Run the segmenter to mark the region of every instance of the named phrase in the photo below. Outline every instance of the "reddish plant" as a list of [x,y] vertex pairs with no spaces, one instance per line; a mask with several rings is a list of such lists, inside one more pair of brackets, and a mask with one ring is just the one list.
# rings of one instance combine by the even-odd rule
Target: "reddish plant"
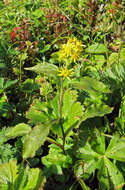
[[21,27],[16,27],[11,31],[9,33],[10,38],[12,41],[13,42],[17,41],[16,40],[16,38],[19,38],[19,40],[24,40],[24,29],[23,31]]

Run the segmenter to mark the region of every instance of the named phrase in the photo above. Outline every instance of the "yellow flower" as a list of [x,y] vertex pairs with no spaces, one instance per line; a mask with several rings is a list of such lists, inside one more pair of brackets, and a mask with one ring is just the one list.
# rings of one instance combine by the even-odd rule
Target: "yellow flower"
[[75,38],[69,38],[66,44],[63,44],[60,49],[58,53],[58,59],[61,63],[61,61],[65,61],[65,63],[68,59],[69,62],[76,62],[80,57],[82,50],[82,42],[78,40],[76,39],[78,38],[73,37]]
[[69,76],[70,78],[73,74],[73,69],[67,69],[66,65],[64,68],[62,67],[58,70],[59,74],[57,75],[63,77],[63,79],[66,78],[69,80]]

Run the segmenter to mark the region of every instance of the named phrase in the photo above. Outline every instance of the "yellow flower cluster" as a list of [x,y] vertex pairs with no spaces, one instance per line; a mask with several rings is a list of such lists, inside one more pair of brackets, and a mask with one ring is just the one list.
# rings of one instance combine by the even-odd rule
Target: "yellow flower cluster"
[[78,38],[72,37],[74,38],[69,38],[66,44],[63,44],[60,49],[58,53],[58,59],[60,62],[63,61],[67,62],[67,61],[71,63],[72,62],[76,62],[80,57],[82,50],[82,42],[78,40],[76,39]]
[[63,77],[63,79],[67,78],[69,81],[69,76],[70,78],[73,74],[73,69],[69,69],[65,66],[66,67],[62,67],[58,70],[59,74],[57,75]]

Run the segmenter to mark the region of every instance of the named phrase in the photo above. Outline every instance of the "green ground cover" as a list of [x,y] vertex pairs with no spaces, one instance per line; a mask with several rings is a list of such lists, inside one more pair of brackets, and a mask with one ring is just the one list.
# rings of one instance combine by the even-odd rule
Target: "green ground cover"
[[124,0],[38,0],[1,0],[0,3],[0,190],[122,190],[125,186],[125,4]]

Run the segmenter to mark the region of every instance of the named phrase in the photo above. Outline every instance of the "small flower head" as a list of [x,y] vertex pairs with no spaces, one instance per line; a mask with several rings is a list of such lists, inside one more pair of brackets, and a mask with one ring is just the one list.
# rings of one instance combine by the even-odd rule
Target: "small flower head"
[[76,39],[78,38],[72,37],[74,38],[69,38],[66,44],[63,44],[60,49],[58,53],[58,59],[60,62],[63,61],[67,62],[67,60],[70,62],[76,62],[80,57],[82,50],[82,42],[78,40]]
[[69,80],[70,79],[69,76],[70,78],[73,74],[73,69],[69,69],[65,66],[66,67],[62,67],[57,71],[59,72],[58,76],[63,77],[63,79],[67,78]]

